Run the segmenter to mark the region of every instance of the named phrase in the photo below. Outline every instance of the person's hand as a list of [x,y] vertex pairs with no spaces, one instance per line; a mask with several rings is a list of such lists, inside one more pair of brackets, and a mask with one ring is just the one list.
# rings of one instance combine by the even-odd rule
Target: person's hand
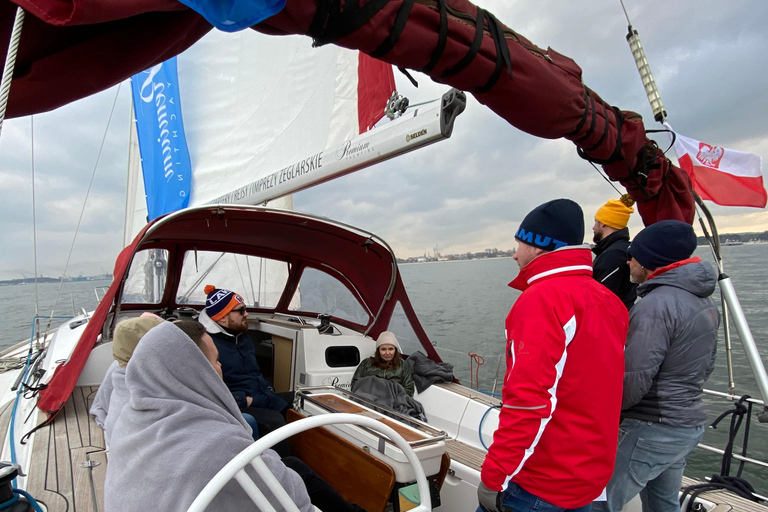
[[253,398],[249,396],[246,396],[246,405],[249,406],[252,404],[253,400]]
[[503,493],[499,491],[492,491],[481,481],[478,487],[477,495],[480,507],[484,512],[506,512],[510,510],[502,504]]

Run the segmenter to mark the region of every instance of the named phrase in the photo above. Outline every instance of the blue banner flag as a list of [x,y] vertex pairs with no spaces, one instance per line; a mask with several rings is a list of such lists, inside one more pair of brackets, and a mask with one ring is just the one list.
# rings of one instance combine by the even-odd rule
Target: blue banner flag
[[178,85],[176,57],[131,77],[133,101],[147,202],[148,220],[152,220],[165,214],[187,207],[189,203],[191,176],[191,164],[184,131]]
[[183,4],[201,14],[208,22],[221,31],[230,32],[239,31],[254,25],[280,12],[285,6],[286,0],[178,0]]

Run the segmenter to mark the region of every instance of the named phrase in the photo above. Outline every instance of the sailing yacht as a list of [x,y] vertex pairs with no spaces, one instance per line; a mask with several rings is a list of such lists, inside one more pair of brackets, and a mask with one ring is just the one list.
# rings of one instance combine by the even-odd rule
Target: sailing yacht
[[[3,355],[25,357],[25,368],[2,376],[5,408],[0,422],[11,436],[6,448],[28,473],[17,481],[51,510],[97,510],[108,454],[99,430],[86,415],[89,403],[111,359],[111,332],[118,321],[147,311],[173,318],[189,318],[202,307],[202,275],[215,262],[226,262],[225,270],[240,266],[238,276],[267,274],[267,268],[284,269],[270,274],[270,293],[259,278],[245,286],[254,336],[262,341],[266,360],[280,389],[303,389],[296,412],[313,418],[332,417],[339,411],[328,402],[347,404],[349,397],[345,390],[355,362],[373,353],[372,336],[387,328],[414,342],[408,351],[420,350],[439,361],[406,296],[391,249],[372,233],[311,215],[250,205],[201,205],[164,217],[141,229],[118,259],[114,282],[97,311],[72,319],[41,343],[14,347]],[[365,430],[334,426],[333,446],[344,446],[371,466],[387,465],[390,485],[382,488],[368,510],[376,510],[397,488],[416,480],[423,485],[427,477],[440,489],[440,510],[473,510],[484,448],[498,422],[497,399],[452,382],[433,385],[417,397],[425,406],[428,423],[394,417],[372,404],[353,403],[365,415],[395,423],[399,430],[384,437]],[[315,150],[332,161],[348,158],[353,169],[373,155],[374,135],[357,134],[341,143],[327,141]],[[444,99],[430,120],[434,127],[403,131],[388,139],[427,140],[426,133],[443,136],[454,114],[442,107],[461,99],[455,93]],[[221,197],[240,197],[233,190],[249,189],[251,176],[240,187],[208,194],[199,204]],[[759,506],[729,496],[727,500],[736,510],[760,510]],[[330,314],[330,333],[321,333],[323,313]],[[248,198],[257,205],[274,198],[269,193]],[[559,55],[546,53],[550,60],[573,70]],[[319,288],[325,292],[316,298],[300,292]],[[707,509],[724,508],[713,501],[699,500]],[[392,124],[392,130],[403,128],[407,117]],[[288,163],[278,162],[271,172],[279,172]],[[400,154],[404,150],[392,148],[384,157]],[[310,448],[328,442],[309,439]],[[411,440],[404,447],[399,437]],[[429,493],[421,492],[423,505]]]

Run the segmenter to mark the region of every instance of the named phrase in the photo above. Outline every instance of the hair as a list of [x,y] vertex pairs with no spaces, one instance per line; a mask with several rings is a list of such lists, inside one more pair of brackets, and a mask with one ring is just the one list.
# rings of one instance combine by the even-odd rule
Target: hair
[[193,320],[177,320],[172,323],[192,339],[192,340],[202,351],[203,336],[206,332],[205,328],[200,322]]
[[388,362],[381,358],[379,348],[377,348],[373,357],[372,356],[373,365],[382,369],[389,370],[398,368],[401,362],[402,358],[399,350],[395,346],[395,355],[392,360]]

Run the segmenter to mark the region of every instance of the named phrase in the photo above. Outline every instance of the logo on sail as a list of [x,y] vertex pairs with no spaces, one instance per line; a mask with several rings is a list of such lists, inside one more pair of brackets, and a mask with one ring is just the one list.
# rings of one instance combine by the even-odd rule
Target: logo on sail
[[357,156],[365,152],[371,151],[372,148],[369,149],[370,143],[368,142],[361,143],[357,143],[353,145],[351,140],[347,140],[347,141],[338,147],[336,151],[336,157],[338,161],[348,156],[352,157]]

